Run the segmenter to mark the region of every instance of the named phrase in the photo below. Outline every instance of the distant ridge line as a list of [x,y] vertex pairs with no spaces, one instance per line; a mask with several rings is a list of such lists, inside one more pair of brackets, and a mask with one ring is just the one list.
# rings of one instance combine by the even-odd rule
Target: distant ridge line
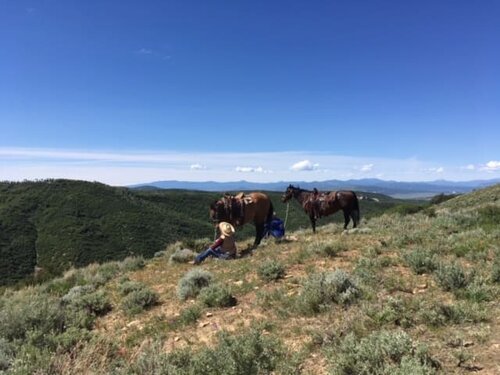
[[306,189],[311,189],[315,187],[321,190],[338,190],[342,189],[359,190],[375,193],[384,194],[395,197],[429,197],[438,194],[466,193],[478,189],[494,185],[500,183],[500,178],[488,180],[457,181],[435,180],[437,181],[416,182],[406,182],[375,179],[341,180],[336,180],[314,181],[310,182],[302,181],[282,181],[265,183],[251,182],[243,180],[228,182],[207,181],[201,182],[181,181],[175,180],[157,181],[132,185],[127,187],[134,189],[148,190],[155,189],[176,189],[206,191],[217,192],[247,190],[284,191],[289,184],[297,185]]

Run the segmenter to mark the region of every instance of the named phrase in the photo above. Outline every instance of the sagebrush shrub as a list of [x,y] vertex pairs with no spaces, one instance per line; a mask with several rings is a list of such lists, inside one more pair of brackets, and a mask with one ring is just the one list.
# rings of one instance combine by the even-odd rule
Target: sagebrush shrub
[[8,370],[15,358],[15,349],[14,345],[9,342],[5,339],[0,337],[0,372],[2,372]]
[[124,280],[123,282],[118,285],[118,290],[122,295],[126,295],[134,291],[137,291],[142,289],[145,288],[145,284],[144,284],[140,282],[128,280]]
[[308,245],[307,249],[311,252],[324,256],[331,257],[335,257],[341,252],[348,250],[348,248],[346,244],[342,242],[338,241],[317,241]]
[[481,225],[487,228],[497,228],[500,223],[500,206],[491,204],[479,208],[478,212],[479,216],[479,221]]
[[187,248],[192,250],[196,253],[198,253],[206,249],[213,241],[208,238],[201,238],[197,239],[184,239],[183,241],[179,241],[175,243],[175,246],[171,247],[169,247],[170,253],[172,253],[176,250],[179,250],[183,248]]
[[482,302],[489,301],[493,300],[495,293],[494,288],[486,283],[486,280],[478,279],[473,280],[460,294],[459,296],[471,301],[476,302]]
[[313,274],[304,282],[302,291],[297,300],[297,306],[300,312],[308,314],[319,312],[333,303],[342,304],[348,304],[354,301],[360,297],[361,293],[360,289],[349,274],[339,269],[332,272],[326,273]]
[[500,283],[500,260],[496,260],[493,264],[492,266],[491,275],[491,280],[496,283]]
[[61,298],[61,302],[71,308],[84,311],[97,316],[103,315],[111,310],[111,304],[104,290],[95,291],[95,287],[92,285],[84,285],[80,286],[76,286],[69,290],[68,293]]
[[421,310],[417,314],[419,321],[429,326],[437,327],[450,324],[476,323],[488,321],[488,312],[482,305],[475,303],[462,303],[448,304],[439,303]]
[[213,281],[213,275],[209,272],[202,269],[192,269],[181,278],[178,284],[177,291],[178,296],[181,300],[185,300],[189,298],[193,298],[197,296],[202,289],[210,285]]
[[23,341],[29,331],[39,331],[48,334],[63,331],[65,318],[63,308],[62,310],[58,299],[45,293],[41,293],[37,291],[24,290],[14,294],[0,310],[0,337],[10,341],[18,339]]
[[153,257],[156,258],[161,258],[166,256],[167,255],[167,251],[165,250],[160,250],[162,251],[158,251],[154,253]]
[[375,322],[382,326],[383,324],[391,323],[404,328],[409,328],[415,324],[415,311],[418,307],[417,302],[410,299],[403,299],[399,297],[388,297],[382,306],[374,306],[367,311],[367,315],[371,317]]
[[269,260],[264,263],[257,269],[257,273],[262,280],[267,281],[275,281],[284,277],[285,275],[285,268],[280,262],[273,260]]
[[435,272],[435,276],[438,283],[445,291],[455,291],[458,289],[465,288],[470,282],[472,278],[472,274],[467,274],[461,265],[457,263],[452,263],[450,264],[440,264]]
[[396,373],[403,374],[402,370],[409,371],[404,374],[434,374],[438,366],[437,362],[430,357],[425,347],[419,346],[415,349],[415,344],[408,334],[402,331],[391,332],[383,331],[379,331],[371,334],[364,338],[358,339],[353,334],[349,334],[341,343],[338,347],[330,347],[326,349],[326,353],[327,357],[332,364],[332,372],[336,374],[389,374]]
[[77,285],[70,289],[65,295],[61,297],[61,302],[68,305],[73,304],[84,295],[92,293],[95,291],[95,287],[92,285]]
[[95,314],[93,315],[99,316],[103,315],[110,311],[112,307],[109,299],[105,291],[99,289],[98,291],[86,294],[84,294],[78,298],[75,299],[71,304],[78,309],[83,310],[90,314]]
[[144,286],[139,289],[133,290],[124,297],[122,301],[122,309],[129,315],[133,315],[139,313],[145,309],[154,305],[158,302],[159,298],[158,294]]
[[190,306],[180,312],[179,320],[180,324],[185,325],[187,325],[195,322],[201,317],[202,309],[198,304],[194,304],[196,305]]
[[415,250],[405,253],[403,257],[407,265],[417,274],[431,273],[437,268],[438,262],[436,256],[430,251],[425,250],[421,249],[415,249]]
[[121,270],[129,272],[141,269],[145,266],[145,261],[143,257],[142,256],[138,256],[136,257],[128,257],[119,263],[120,267]]
[[198,297],[200,301],[204,304],[209,307],[228,307],[236,305],[236,298],[233,297],[229,288],[224,285],[220,284],[212,284],[207,287],[201,290]]
[[187,263],[195,258],[197,254],[191,250],[186,248],[182,248],[184,249],[178,249],[170,256],[169,261],[171,263]]
[[353,271],[353,273],[357,278],[361,280],[365,283],[370,284],[377,282],[378,278],[377,272],[379,271],[380,267],[380,263],[373,259],[367,258],[362,257],[356,261],[356,265]]
[[219,333],[218,342],[215,346],[205,348],[196,352],[191,349],[179,350],[166,354],[161,343],[154,343],[145,351],[139,355],[136,362],[132,364],[130,369],[124,370],[123,374],[201,374],[234,375],[240,374],[251,375],[270,374],[275,372],[285,357],[285,351],[280,341],[269,336],[264,335],[259,331],[251,331],[250,333],[234,336],[225,332]]

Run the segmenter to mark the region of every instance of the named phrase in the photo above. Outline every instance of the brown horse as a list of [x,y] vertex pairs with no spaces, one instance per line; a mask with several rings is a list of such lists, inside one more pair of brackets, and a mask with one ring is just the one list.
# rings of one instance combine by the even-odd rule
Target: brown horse
[[314,234],[316,230],[316,220],[321,217],[330,215],[340,210],[343,210],[345,222],[344,229],[346,229],[352,217],[353,225],[355,229],[359,221],[360,216],[358,200],[356,194],[352,191],[340,191],[328,192],[310,191],[289,185],[282,197],[282,201],[286,202],[294,198],[300,203],[309,217],[312,225]]
[[210,218],[216,223],[223,221],[228,222],[235,226],[241,226],[247,223],[253,223],[256,228],[256,234],[254,246],[259,245],[264,233],[264,225],[272,219],[273,211],[273,206],[271,200],[266,194],[258,192],[254,192],[242,195],[242,192],[236,196],[232,196],[226,195],[220,199],[214,202],[210,206]]

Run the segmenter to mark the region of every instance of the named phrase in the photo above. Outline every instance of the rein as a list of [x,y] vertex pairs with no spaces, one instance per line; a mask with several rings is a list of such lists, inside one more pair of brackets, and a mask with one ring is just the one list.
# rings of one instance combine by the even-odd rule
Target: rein
[[285,216],[284,227],[286,230],[287,218],[288,220],[289,206],[289,200],[287,203],[286,215]]

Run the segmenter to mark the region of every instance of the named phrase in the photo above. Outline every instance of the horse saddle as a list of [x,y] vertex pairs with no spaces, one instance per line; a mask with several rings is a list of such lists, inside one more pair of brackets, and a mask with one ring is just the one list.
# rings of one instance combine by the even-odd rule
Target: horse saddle
[[254,202],[251,197],[245,195],[242,191],[236,195],[232,196],[233,195],[226,195],[225,200],[226,210],[228,211],[230,220],[237,225],[241,225],[244,223],[245,213],[245,206]]
[[253,203],[253,201],[252,197],[245,195],[245,193],[244,192],[240,192],[233,197],[236,199],[241,200],[244,204],[248,204]]

